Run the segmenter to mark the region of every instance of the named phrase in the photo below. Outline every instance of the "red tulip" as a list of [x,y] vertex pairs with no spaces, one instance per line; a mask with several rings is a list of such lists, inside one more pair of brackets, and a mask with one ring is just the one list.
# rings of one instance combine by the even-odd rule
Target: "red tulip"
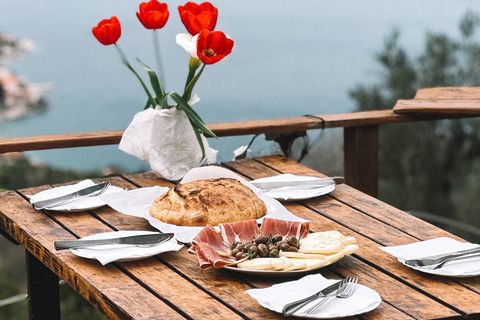
[[93,35],[97,38],[98,41],[104,45],[108,45],[115,44],[121,36],[121,28],[119,20],[116,16],[112,16],[111,19],[105,19],[100,22],[97,26],[92,28]]
[[188,2],[183,6],[179,6],[178,8],[182,23],[183,23],[187,30],[192,36],[198,34],[204,29],[211,31],[213,31],[216,25],[218,13],[218,9],[208,2],[205,2],[199,5],[192,2]]
[[221,60],[226,56],[231,53],[234,45],[234,41],[228,38],[224,33],[220,31],[216,31],[212,32],[208,30],[204,29],[199,33],[197,41],[197,55],[200,60],[206,65],[215,63]]
[[164,27],[167,22],[169,15],[168,7],[166,3],[161,3],[156,0],[152,0],[148,2],[142,2],[140,5],[140,12],[137,12],[136,14],[139,20],[146,29],[160,29]]

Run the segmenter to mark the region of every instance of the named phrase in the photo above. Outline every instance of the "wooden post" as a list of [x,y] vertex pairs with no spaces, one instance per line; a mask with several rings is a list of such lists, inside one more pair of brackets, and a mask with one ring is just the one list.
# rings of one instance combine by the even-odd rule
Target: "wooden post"
[[26,251],[27,274],[28,286],[29,314],[29,319],[32,320],[61,320],[59,289],[59,278],[33,255]]
[[345,183],[363,192],[377,198],[378,192],[378,125],[371,126],[349,127],[344,128],[344,167]]

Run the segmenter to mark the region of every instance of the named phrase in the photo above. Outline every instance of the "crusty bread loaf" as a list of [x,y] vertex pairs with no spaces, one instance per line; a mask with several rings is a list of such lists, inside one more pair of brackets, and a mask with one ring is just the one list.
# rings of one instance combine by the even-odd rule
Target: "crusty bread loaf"
[[266,214],[266,207],[263,201],[258,198],[253,191],[235,179],[225,178],[218,179],[208,179],[198,180],[176,186],[155,200],[150,207],[150,215],[166,223],[182,226],[194,226],[217,225],[221,223],[228,223],[253,219],[258,219]]

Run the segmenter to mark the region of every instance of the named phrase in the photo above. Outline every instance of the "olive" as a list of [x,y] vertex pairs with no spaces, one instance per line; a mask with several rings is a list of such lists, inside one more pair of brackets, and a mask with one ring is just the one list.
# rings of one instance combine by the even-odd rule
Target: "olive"
[[287,239],[287,243],[291,246],[297,247],[297,249],[299,244],[297,238],[294,236],[293,236]]
[[253,245],[249,247],[249,252],[254,253],[256,254],[258,251],[258,247],[254,245]]
[[261,257],[265,257],[268,256],[268,249],[266,245],[264,244],[259,244],[257,248],[258,248],[258,253]]
[[248,253],[243,252],[242,254],[242,258],[247,258],[248,257]]
[[243,255],[245,253],[241,252],[237,252],[234,257],[235,257],[236,260],[239,260],[244,258]]
[[232,249],[236,247],[241,243],[237,241],[234,241],[231,247],[232,247]]
[[300,250],[296,247],[292,246],[290,246],[289,251],[292,252],[297,252]]
[[268,248],[269,251],[276,250],[278,251],[278,247],[274,245],[270,245]]
[[268,239],[268,237],[264,235],[260,235],[254,240],[255,244],[257,244],[266,243]]
[[284,237],[280,234],[275,234],[277,235],[273,236],[273,238],[272,238],[275,243],[282,240],[283,238]]
[[240,252],[236,247],[234,250],[233,248],[231,255],[234,256],[239,252]]
[[237,249],[240,251],[242,251],[244,247],[244,244],[241,244],[241,243],[237,245],[236,248]]
[[279,241],[276,243],[277,248],[278,247],[281,247],[282,243],[283,244],[287,242],[283,240]]
[[272,250],[269,253],[269,257],[276,258],[280,257],[279,256],[279,251],[276,249]]
[[252,245],[251,243],[247,244],[246,244],[243,249],[243,252],[248,252],[250,248]]
[[283,251],[287,252],[290,251],[290,245],[286,243],[282,243],[279,247],[280,250]]

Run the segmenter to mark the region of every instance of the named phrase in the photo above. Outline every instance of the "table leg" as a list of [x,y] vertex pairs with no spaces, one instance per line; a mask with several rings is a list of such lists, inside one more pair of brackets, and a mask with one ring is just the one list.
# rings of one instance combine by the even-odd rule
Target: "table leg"
[[28,287],[29,311],[29,318],[37,320],[41,319],[56,320],[61,320],[59,289],[59,277],[49,269],[34,256],[27,251],[26,252],[27,273]]

